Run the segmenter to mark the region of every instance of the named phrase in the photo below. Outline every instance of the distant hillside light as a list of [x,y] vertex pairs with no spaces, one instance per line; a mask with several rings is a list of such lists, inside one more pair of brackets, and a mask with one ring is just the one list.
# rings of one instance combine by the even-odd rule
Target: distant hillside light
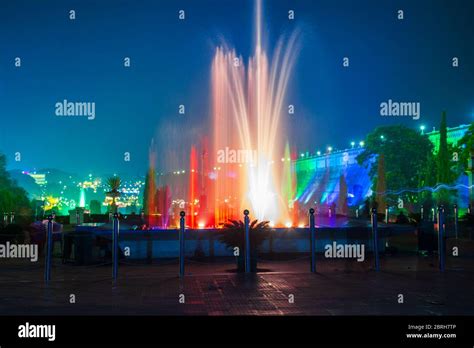
[[334,149],[330,146],[327,148],[328,152],[330,152]]
[[351,147],[354,148],[355,144],[355,143],[353,140],[351,143]]
[[359,144],[360,147],[364,147],[365,143],[364,141],[360,141]]

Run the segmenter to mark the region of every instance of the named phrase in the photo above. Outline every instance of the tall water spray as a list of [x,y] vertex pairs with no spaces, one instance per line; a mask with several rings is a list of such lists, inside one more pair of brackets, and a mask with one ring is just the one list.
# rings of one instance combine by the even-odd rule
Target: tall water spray
[[288,220],[288,197],[283,198],[281,190],[283,169],[279,159],[284,152],[286,115],[285,100],[289,78],[295,61],[296,35],[292,34],[286,43],[280,39],[274,50],[271,62],[262,46],[262,2],[256,0],[255,43],[254,55],[250,57],[246,66],[236,52],[226,47],[217,47],[212,66],[212,88],[213,146],[214,154],[227,148],[248,153],[257,153],[256,161],[216,163],[215,172],[214,196],[215,216],[216,221],[222,220],[220,207],[225,203],[238,210],[250,207],[253,215],[260,220],[267,220],[281,223]]

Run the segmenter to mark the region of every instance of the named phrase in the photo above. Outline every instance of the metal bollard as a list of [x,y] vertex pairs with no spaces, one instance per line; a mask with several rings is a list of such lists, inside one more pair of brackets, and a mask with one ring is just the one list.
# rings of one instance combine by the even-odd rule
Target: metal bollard
[[330,206],[328,209],[328,217],[331,218],[332,216],[332,209]]
[[3,221],[4,219],[4,224],[5,226],[8,225],[8,213],[4,213],[4,217]]
[[357,208],[356,211],[356,217],[358,220],[359,216],[359,208]]
[[250,235],[250,230],[249,225],[250,223],[249,212],[246,208],[246,210],[244,210],[244,215],[245,235],[245,273],[247,273],[251,272],[250,266],[251,260],[251,256]]
[[445,219],[444,212],[444,208],[442,205],[438,207],[438,249],[439,263],[439,267],[440,271],[444,271],[445,269],[445,254],[444,237],[445,233],[444,228]]
[[379,272],[380,266],[379,262],[378,243],[378,238],[377,217],[377,210],[376,208],[372,208],[372,226],[373,244],[373,248],[375,263],[375,270]]
[[15,213],[12,211],[10,215],[10,224],[13,224],[14,222]]
[[179,259],[179,273],[180,277],[184,277],[185,271],[185,264],[184,260],[185,250],[185,212],[181,210],[180,215],[180,220],[179,241],[180,248]]
[[113,265],[112,276],[113,274],[113,279],[116,280],[118,275],[118,269],[119,247],[119,222],[118,213],[114,213],[113,216],[113,226],[112,245]]
[[52,236],[53,228],[53,217],[54,216],[50,215],[46,218],[48,219],[47,225],[46,244],[45,266],[44,277],[45,282],[48,283],[51,279],[51,269],[53,242]]
[[311,263],[311,271],[312,273],[316,273],[316,249],[315,228],[315,223],[314,212],[315,212],[313,208],[309,208],[309,221],[310,235]]
[[431,209],[432,215],[432,221],[435,222],[436,222],[436,218],[435,209],[433,208]]
[[385,210],[385,223],[388,224],[389,220],[389,207],[387,206]]
[[458,239],[458,208],[457,204],[454,204],[454,224],[455,234],[455,238]]
[[422,222],[424,219],[424,208],[425,207],[421,206],[420,213],[420,218]]

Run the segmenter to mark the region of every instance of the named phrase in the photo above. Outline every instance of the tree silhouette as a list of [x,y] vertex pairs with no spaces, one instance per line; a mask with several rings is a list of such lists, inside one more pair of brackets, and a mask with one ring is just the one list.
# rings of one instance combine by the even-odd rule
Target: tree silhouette
[[348,195],[347,188],[347,184],[345,178],[346,177],[342,174],[340,177],[339,182],[339,192],[337,205],[336,210],[337,208],[337,214],[340,215],[347,215],[348,211],[347,196]]
[[365,142],[365,149],[357,158],[358,163],[369,169],[369,174],[373,183],[373,190],[377,191],[376,185],[378,165],[373,165],[378,156],[383,153],[384,157],[385,178],[387,191],[405,191],[399,194],[389,193],[384,197],[387,204],[394,205],[397,203],[398,197],[402,199],[406,202],[416,202],[419,195],[408,190],[416,191],[421,180],[424,176],[428,157],[432,155],[433,145],[428,138],[416,130],[400,125],[379,127],[367,135]]
[[12,180],[9,174],[6,169],[6,158],[4,154],[0,154],[0,213],[6,213],[15,212],[18,214],[27,215],[31,214],[31,208],[27,193],[24,189],[18,186],[14,180]]
[[109,187],[110,191],[106,193],[106,197],[107,196],[112,198],[112,212],[116,213],[117,211],[116,198],[120,196],[119,188],[120,188],[121,183],[121,179],[117,176],[112,176],[114,177],[109,177],[107,180],[107,184]]
[[385,157],[383,153],[378,156],[377,174],[376,183],[377,181],[376,188],[375,197],[377,209],[377,213],[384,214],[387,206],[385,198],[386,192],[385,164]]

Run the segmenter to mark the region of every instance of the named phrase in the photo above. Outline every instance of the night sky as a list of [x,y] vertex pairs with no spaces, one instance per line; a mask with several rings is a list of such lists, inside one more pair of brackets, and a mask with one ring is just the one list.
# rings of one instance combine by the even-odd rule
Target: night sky
[[[0,152],[7,154],[9,169],[53,168],[80,174],[114,172],[143,176],[147,166],[147,149],[152,137],[156,138],[160,151],[183,153],[208,130],[207,123],[210,118],[210,69],[215,47],[225,42],[246,59],[252,54],[254,22],[254,2],[250,0],[134,1],[97,1],[1,0],[0,5]],[[263,2],[266,49],[271,52],[278,38],[297,29],[301,31],[299,52],[287,100],[297,108],[291,120],[288,136],[298,150],[314,152],[329,145],[339,148],[349,147],[350,141],[359,141],[377,125],[401,123],[414,128],[424,124],[427,128],[438,127],[442,110],[448,111],[448,127],[474,122],[474,0],[355,1],[351,0],[268,0]],[[379,104],[388,99],[421,103],[421,118],[417,122],[408,117],[386,118],[379,115]],[[92,121],[82,118],[63,118],[55,116],[55,103],[63,100],[96,102],[96,118]],[[177,20],[179,9],[186,10],[186,21]],[[123,57],[131,57],[131,68],[123,68]],[[186,104],[186,115],[178,115],[178,104]],[[342,67],[342,57],[350,57],[350,68]],[[295,10],[296,20],[289,21],[287,15],[290,9]],[[131,162],[124,162],[122,154],[127,151],[131,153]],[[397,20],[397,9],[404,10],[405,20]],[[459,68],[452,68],[452,57],[459,57]],[[15,56],[22,59],[21,69],[14,66]],[[21,151],[22,162],[14,162],[14,154]],[[76,10],[76,20],[69,20],[70,9]]]

